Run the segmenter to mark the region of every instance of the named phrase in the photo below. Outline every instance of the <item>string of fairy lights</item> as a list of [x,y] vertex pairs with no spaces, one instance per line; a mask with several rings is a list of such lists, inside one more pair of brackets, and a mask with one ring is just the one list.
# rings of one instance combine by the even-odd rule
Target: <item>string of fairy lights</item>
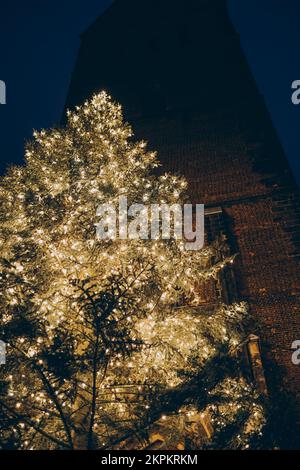
[[164,395],[167,404],[172,391],[180,394],[185,384],[196,379],[200,371],[208,376],[211,365],[225,347],[229,354],[244,339],[242,325],[247,314],[245,305],[219,306],[211,313],[200,308],[199,283],[218,276],[220,271],[235,259],[216,260],[217,246],[211,246],[198,251],[185,251],[183,240],[97,240],[95,234],[96,210],[100,203],[115,202],[120,195],[126,194],[129,202],[139,201],[171,204],[185,201],[187,186],[184,178],[168,174],[158,175],[154,172],[158,165],[156,154],[148,151],[145,142],[133,142],[131,127],[123,122],[122,109],[103,91],[68,115],[66,128],[35,132],[33,141],[27,145],[25,166],[11,168],[0,184],[0,248],[1,252],[0,277],[1,331],[8,344],[8,362],[1,370],[0,409],[4,424],[1,431],[1,446],[9,442],[21,449],[68,448],[107,448],[123,441],[130,431],[146,430],[149,436],[156,422],[166,429],[166,445],[173,446],[176,439],[188,441],[195,446],[202,446],[201,441],[195,443],[195,428],[187,424],[204,414],[209,416],[215,434],[234,422],[243,410],[244,416],[235,438],[223,443],[224,447],[247,448],[252,437],[261,433],[265,422],[264,412],[256,392],[242,377],[220,376],[218,383],[206,384],[206,405],[199,408],[196,396],[192,396],[189,404],[178,401],[168,413],[158,408],[157,401]]

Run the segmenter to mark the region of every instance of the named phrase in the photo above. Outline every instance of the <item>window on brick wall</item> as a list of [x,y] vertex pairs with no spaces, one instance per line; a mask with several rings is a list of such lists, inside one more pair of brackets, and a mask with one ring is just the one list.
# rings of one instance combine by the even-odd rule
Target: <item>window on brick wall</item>
[[216,207],[212,208],[205,208],[205,228],[206,242],[209,244],[216,240],[220,236],[225,232],[225,228],[223,211],[221,207]]
[[[229,234],[227,230],[225,214],[221,206],[218,207],[205,208],[205,239],[207,244],[210,244],[219,240],[220,249],[217,255],[217,261],[220,261],[233,254],[228,242]],[[209,291],[215,290],[215,301],[222,301],[229,304],[238,300],[238,294],[234,270],[234,266],[229,265],[225,267],[221,272],[217,281],[213,281],[214,287],[210,286]]]

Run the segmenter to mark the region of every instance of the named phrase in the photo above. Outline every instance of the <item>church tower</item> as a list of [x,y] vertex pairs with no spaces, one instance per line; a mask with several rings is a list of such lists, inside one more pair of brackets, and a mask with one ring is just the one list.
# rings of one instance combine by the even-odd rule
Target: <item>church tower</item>
[[210,233],[218,226],[226,234],[232,251],[238,254],[235,265],[235,291],[227,294],[248,301],[254,321],[254,331],[260,338],[263,362],[270,395],[274,403],[281,392],[289,392],[300,410],[300,367],[292,363],[292,342],[300,339],[300,217],[299,192],[274,129],[263,98],[258,90],[240,45],[239,37],[233,27],[228,14],[225,0],[118,0],[82,35],[80,51],[71,82],[66,108],[80,104],[93,93],[105,88],[123,106],[126,117],[133,127],[136,138],[148,141],[150,147],[156,149],[164,170],[183,174],[188,180],[192,202],[206,204]]

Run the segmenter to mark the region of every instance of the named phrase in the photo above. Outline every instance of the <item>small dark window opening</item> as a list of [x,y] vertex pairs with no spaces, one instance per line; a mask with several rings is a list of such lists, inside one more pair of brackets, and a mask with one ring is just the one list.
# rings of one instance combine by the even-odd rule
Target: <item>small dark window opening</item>
[[[219,240],[220,249],[218,253],[216,261],[221,262],[234,254],[228,241],[229,236],[226,225],[225,214],[221,207],[205,208],[205,240],[208,245]],[[238,301],[239,298],[237,286],[234,269],[234,264],[225,266],[223,270],[222,270],[216,283],[216,287],[219,293],[219,297],[224,303],[229,304]]]

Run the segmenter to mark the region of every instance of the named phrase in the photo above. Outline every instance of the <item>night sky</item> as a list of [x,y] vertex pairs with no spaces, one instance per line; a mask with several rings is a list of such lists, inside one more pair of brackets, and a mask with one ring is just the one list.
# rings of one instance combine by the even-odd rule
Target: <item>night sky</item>
[[[3,173],[7,164],[22,162],[24,141],[31,137],[33,128],[37,129],[50,127],[59,122],[62,114],[72,71],[75,64],[79,43],[79,35],[110,5],[110,0],[12,0],[1,5],[0,32],[0,80],[6,81],[7,91],[7,105],[0,105],[0,172]],[[274,123],[298,182],[300,181],[300,106],[294,106],[291,101],[291,83],[295,80],[300,80],[300,59],[299,55],[300,33],[300,0],[228,0],[230,12],[236,29],[240,34],[244,49],[260,90],[264,95]]]

